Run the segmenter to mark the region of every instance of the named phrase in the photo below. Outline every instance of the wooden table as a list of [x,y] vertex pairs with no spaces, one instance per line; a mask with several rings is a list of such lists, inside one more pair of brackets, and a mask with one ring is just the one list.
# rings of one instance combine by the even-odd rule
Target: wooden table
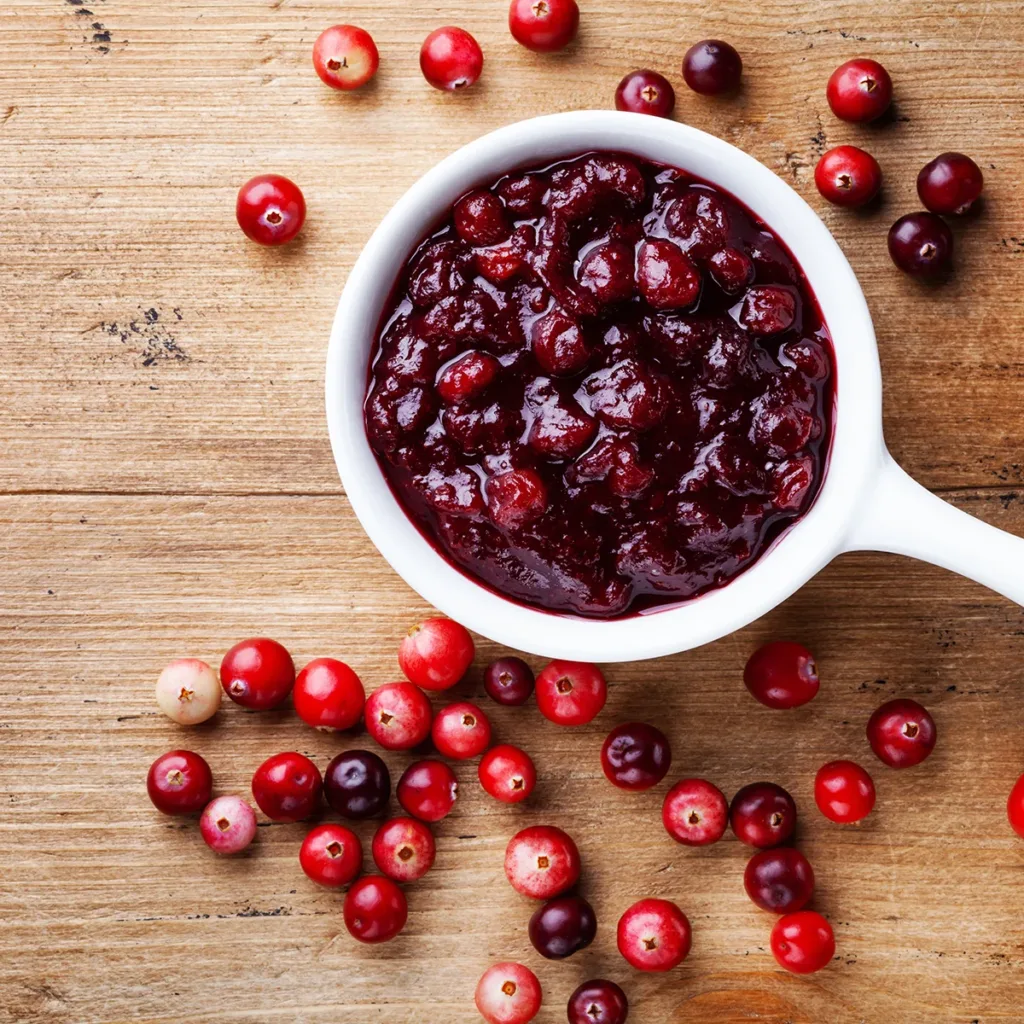
[[[350,2],[303,0],[12,0],[0,15],[0,145],[4,214],[0,223],[0,441],[0,622],[6,695],[0,729],[0,1021],[469,1024],[475,979],[496,958],[520,959],[538,971],[548,993],[540,1024],[563,1021],[567,995],[584,977],[610,975],[628,988],[635,1022],[983,1022],[1024,1020],[1024,845],[1006,826],[1004,799],[1024,765],[1024,712],[1019,698],[1024,616],[1006,601],[939,570],[888,556],[845,556],[763,621],[712,646],[658,662],[610,667],[610,705],[597,724],[570,733],[525,712],[492,711],[499,735],[533,750],[543,779],[529,808],[499,808],[460,767],[464,797],[438,830],[438,866],[411,891],[407,931],[384,948],[359,947],[343,929],[339,896],[312,888],[296,864],[303,825],[263,826],[249,856],[216,861],[190,822],[155,814],[142,783],[151,759],[184,743],[210,758],[221,791],[246,791],[254,766],[278,749],[304,750],[322,764],[349,740],[312,733],[289,711],[254,716],[228,705],[213,724],[186,735],[157,712],[151,690],[162,664],[184,653],[214,661],[239,637],[265,632],[288,644],[299,663],[321,653],[344,657],[372,687],[394,677],[397,638],[429,609],[385,566],[356,523],[337,480],[323,423],[322,380],[328,326],[347,271],[377,221],[415,177],[456,146],[514,118],[609,103],[620,75],[639,65],[662,69],[680,86],[678,117],[738,144],[784,175],[822,214],[854,264],[874,313],[886,378],[886,430],[896,458],[930,488],[980,518],[1024,534],[1022,114],[1024,5],[1014,0],[724,0],[718,4],[584,0],[584,31],[570,53],[541,58],[516,47],[505,29],[505,0]],[[640,797],[611,790],[596,756],[608,725],[632,716],[667,723],[679,773],[707,775],[728,791],[764,776],[791,788],[804,812],[799,840],[819,876],[815,905],[834,921],[840,959],[810,981],[782,974],[766,949],[771,920],[748,903],[740,882],[746,851],[732,838],[698,853],[674,845],[657,820],[663,788]],[[558,822],[578,838],[601,928],[592,949],[563,964],[541,962],[525,938],[530,909],[502,879],[506,838],[526,822]],[[985,167],[987,200],[980,216],[956,226],[959,272],[945,287],[922,287],[896,273],[885,252],[885,229],[898,214],[917,208],[914,179],[924,161],[950,147],[972,153]],[[637,977],[614,952],[614,920],[643,894],[677,899],[695,924],[694,954],[666,977]],[[825,686],[810,709],[770,714],[745,695],[740,669],[756,643],[782,635],[801,639],[819,653]],[[307,193],[309,221],[297,245],[264,252],[242,238],[233,219],[234,192],[245,178],[271,168],[294,177]],[[872,708],[895,694],[924,700],[939,722],[940,744],[925,767],[898,775],[872,761],[862,730]],[[865,129],[838,123],[823,100],[825,78],[844,58],[877,56],[894,74],[899,102],[891,124]],[[844,142],[869,144],[888,175],[883,206],[860,216],[826,208],[813,189],[812,168],[823,149]],[[309,65],[312,39],[337,19],[371,29],[384,56],[375,84],[350,97],[322,88]],[[416,68],[419,41],[440,23],[462,24],[482,41],[488,64],[480,86],[455,98],[430,90]],[[873,767],[879,808],[862,827],[832,827],[812,808],[812,775],[823,761],[847,755]],[[689,43],[708,35],[731,39],[746,59],[744,94],[732,101],[704,101],[681,86],[678,62]],[[481,641],[477,667],[459,692],[480,695],[480,667],[497,649]]]

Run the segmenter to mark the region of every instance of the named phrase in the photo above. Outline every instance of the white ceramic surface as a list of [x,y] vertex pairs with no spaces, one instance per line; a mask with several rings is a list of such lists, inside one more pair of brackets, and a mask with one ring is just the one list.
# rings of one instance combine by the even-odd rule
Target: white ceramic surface
[[[1024,540],[999,531],[947,505],[908,477],[889,456],[882,436],[880,367],[872,323],[862,291],[840,248],[817,215],[794,190],[761,163],[726,142],[685,125],[649,116],[608,111],[580,111],[537,118],[498,129],[452,154],[418,180],[385,217],[355,264],[339,304],[329,344],[326,378],[327,417],[334,455],[350,502],[374,544],[406,582],[437,608],[475,631],[505,645],[540,655],[601,662],[642,659],[685,650],[722,637],[759,617],[787,598],[840,552],[865,549],[895,552],[922,558],[977,580],[1020,603],[1024,602]],[[381,313],[402,263],[443,212],[465,192],[518,166],[533,166],[596,149],[614,149],[681,168],[733,192],[783,239],[807,275],[834,341],[838,401],[828,473],[812,509],[749,569],[723,588],[679,605],[615,621],[588,620],[535,610],[500,597],[453,568],[417,531],[395,500],[367,442],[362,413],[369,355]]]

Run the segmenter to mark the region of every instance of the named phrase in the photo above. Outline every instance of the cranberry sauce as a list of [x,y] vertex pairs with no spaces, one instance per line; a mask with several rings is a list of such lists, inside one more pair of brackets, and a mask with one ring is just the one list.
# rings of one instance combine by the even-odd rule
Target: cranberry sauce
[[367,434],[394,492],[420,530],[458,567],[505,596],[549,610],[600,618],[692,597],[733,579],[810,505],[825,471],[833,396],[832,345],[814,296],[786,247],[735,198],[680,171],[619,154],[593,153],[546,168],[514,173],[459,200],[445,225],[420,245],[401,272],[374,349],[365,412]]

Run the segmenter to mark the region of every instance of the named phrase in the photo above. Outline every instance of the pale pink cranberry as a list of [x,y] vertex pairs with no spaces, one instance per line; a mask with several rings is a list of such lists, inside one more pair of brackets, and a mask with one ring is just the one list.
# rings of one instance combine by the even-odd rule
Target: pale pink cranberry
[[156,700],[161,711],[174,722],[183,725],[195,725],[206,721],[215,715],[220,706],[222,689],[216,673],[207,663],[198,659],[186,658],[171,662],[161,673],[156,684]]
[[479,980],[475,994],[475,1005],[487,1024],[527,1024],[536,1017],[542,1002],[542,990],[536,975],[526,967],[520,964],[507,962],[497,964],[489,968]]
[[515,890],[526,897],[544,900],[551,899],[573,887],[579,879],[581,867],[578,848],[570,836],[560,829],[550,826],[532,826],[518,832],[508,843],[504,865],[507,878]]
[[313,50],[313,64],[318,75],[325,84],[340,90],[353,90],[365,84],[375,75],[379,65],[378,49],[369,33],[353,25],[335,25],[321,33],[315,42]]
[[637,282],[644,299],[655,309],[674,309],[689,306],[696,300],[700,292],[701,283],[700,274],[690,258],[674,243],[665,239],[649,239],[641,245],[637,260]]
[[214,799],[205,808],[200,818],[199,825],[202,836],[207,845],[216,853],[226,855],[238,853],[250,845],[256,834],[257,825],[255,813],[247,801],[236,795],[226,795]]
[[513,530],[526,525],[542,516],[548,507],[547,490],[540,476],[533,469],[518,469],[499,474],[490,478],[486,486],[487,505],[492,519],[500,527]]

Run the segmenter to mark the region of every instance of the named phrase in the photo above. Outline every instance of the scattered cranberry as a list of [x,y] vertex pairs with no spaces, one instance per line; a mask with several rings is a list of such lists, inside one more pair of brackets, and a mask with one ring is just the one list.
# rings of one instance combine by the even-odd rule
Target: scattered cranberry
[[708,260],[708,270],[715,283],[727,294],[736,294],[748,286],[754,279],[755,270],[753,262],[747,254],[734,247],[726,247],[711,255]]
[[716,95],[734,90],[739,87],[742,71],[742,59],[734,47],[725,41],[709,39],[694,44],[685,54],[683,64],[683,75],[687,85],[695,92],[706,95]]
[[693,262],[676,244],[666,239],[645,239],[640,248],[637,259],[637,283],[644,298],[653,307],[660,310],[677,309],[691,305],[699,296],[701,285],[700,274]]
[[801,910],[811,899],[814,889],[814,874],[810,863],[802,853],[790,846],[761,851],[750,858],[744,873],[744,885],[749,898],[760,908],[773,913],[786,914]]
[[745,295],[740,312],[740,321],[752,334],[763,336],[778,334],[789,329],[795,321],[797,306],[797,297],[790,288],[783,286],[762,285],[750,288]]
[[467,400],[483,392],[493,381],[500,371],[501,365],[495,357],[488,354],[471,351],[460,356],[443,370],[437,380],[436,387],[438,393],[445,402],[451,404]]
[[840,119],[851,122],[865,122],[874,120],[881,116],[890,106],[893,90],[891,78],[883,66],[874,60],[862,58],[844,63],[835,70],[827,83],[826,96],[833,113]]
[[858,822],[867,816],[874,807],[876,796],[874,784],[869,773],[856,763],[846,760],[838,760],[824,765],[817,773],[815,781],[815,800],[820,811],[831,821],[844,824]]
[[881,188],[882,180],[881,169],[876,159],[866,151],[850,145],[843,145],[830,150],[821,157],[815,169],[815,183],[821,195],[835,205],[846,207],[860,207],[873,200]]
[[330,732],[352,728],[359,722],[365,702],[365,692],[359,677],[343,662],[330,658],[319,658],[310,662],[297,676],[293,693],[293,701],[299,717],[307,724],[319,730]]
[[198,659],[184,658],[172,662],[161,672],[156,685],[156,700],[161,711],[174,722],[183,725],[194,725],[207,721],[217,713],[221,700],[221,686],[212,668],[205,662]]
[[904,699],[897,699],[884,704],[875,711],[867,724],[867,737],[874,753],[888,766],[899,769],[914,766],[926,759],[934,748],[937,736],[936,726],[932,717],[926,709],[915,701]]
[[556,660],[547,665],[536,678],[536,694],[538,706],[545,717],[556,724],[566,726],[576,726],[589,723],[604,707],[607,697],[607,683],[601,671],[594,664]]
[[472,35],[458,27],[447,26],[435,30],[425,39],[420,52],[420,67],[425,78],[435,88],[446,91],[456,91],[473,85],[479,79],[483,66],[483,55],[478,43]]
[[670,836],[682,844],[692,846],[704,846],[718,841],[724,835],[729,819],[728,803],[720,790],[711,783],[701,779],[683,779],[675,784],[666,795],[663,805],[662,816],[663,823]]
[[610,980],[596,979],[582,983],[570,997],[567,1010],[569,1024],[625,1024],[628,1013],[628,1000],[620,986]]
[[939,216],[925,211],[903,216],[891,226],[888,236],[888,247],[891,258],[897,267],[911,276],[927,277],[937,275],[947,270],[951,266],[954,244],[952,230]]
[[788,971],[798,974],[811,974],[827,966],[835,954],[835,943],[833,931],[828,922],[818,913],[804,910],[784,916],[776,924],[771,933],[771,948],[777,962]]
[[267,710],[278,706],[286,699],[295,681],[295,669],[291,656],[281,644],[267,638],[254,638],[241,642],[230,649],[223,658],[220,669],[221,685],[230,698],[242,706],[254,710]]
[[318,36],[313,48],[313,64],[318,75],[325,84],[340,90],[353,90],[365,84],[375,75],[379,65],[379,52],[370,34],[363,29],[350,25],[337,25],[327,29]]
[[507,878],[515,890],[526,897],[544,900],[552,899],[574,886],[579,879],[581,867],[578,848],[570,836],[562,830],[552,826],[532,826],[518,832],[508,843],[504,865]]
[[620,918],[617,930],[617,943],[620,953],[633,967],[646,972],[666,972],[679,965],[690,952],[692,937],[690,923],[678,906],[668,900],[649,898],[635,903]]
[[465,195],[454,207],[453,217],[456,230],[460,237],[475,246],[494,246],[507,239],[513,230],[506,213],[504,206],[498,197],[485,189],[478,189]]
[[734,796],[730,809],[730,822],[734,832],[740,840],[752,846],[763,848],[776,846],[786,841],[794,832],[796,821],[796,807],[792,797],[784,788],[772,783],[763,782],[746,785]]
[[484,752],[490,743],[491,727],[486,715],[474,704],[467,702],[461,702],[444,707],[435,717],[432,728],[432,737],[435,747],[443,756],[458,760],[472,758]]
[[147,778],[147,788],[150,799],[157,809],[168,815],[184,815],[201,811],[211,800],[212,776],[208,763],[198,754],[185,750],[173,750],[159,757],[150,767]]
[[510,657],[494,661],[487,668],[484,675],[484,688],[487,693],[496,703],[507,706],[520,706],[526,703],[533,691],[535,683],[533,671],[525,662],[518,658]]
[[424,759],[411,764],[401,776],[396,792],[400,804],[410,814],[426,822],[436,822],[447,816],[456,802],[458,787],[456,778],[450,767],[438,760]]
[[637,791],[646,790],[658,784],[667,775],[671,762],[671,750],[667,737],[658,729],[645,723],[634,722],[621,725],[612,730],[604,742],[601,753],[601,763],[605,775],[616,787]]
[[1007,804],[1007,813],[1010,824],[1018,835],[1024,838],[1024,775],[1022,775],[1013,786]]
[[358,836],[346,827],[335,824],[323,824],[312,829],[305,838],[300,848],[299,859],[302,870],[315,883],[328,888],[342,888],[354,880],[361,871],[363,862],[363,850]]
[[615,95],[616,110],[670,118],[675,106],[675,93],[671,84],[665,77],[654,71],[647,69],[641,69],[626,75],[618,85]]
[[471,636],[465,628],[453,620],[442,618],[432,618],[424,621],[410,630],[400,643],[398,655],[399,665],[405,677],[421,688],[429,690],[441,690],[449,688],[461,679],[472,662],[475,650]]
[[492,966],[480,978],[475,991],[475,1004],[482,1017],[490,1024],[527,1024],[534,1019],[540,1008],[542,1001],[541,986],[535,974],[522,964],[505,962]]
[[533,522],[543,515],[548,505],[547,491],[542,479],[535,470],[523,468],[500,473],[489,478],[486,485],[486,498],[489,514],[497,525],[508,530],[516,530]]
[[285,752],[273,756],[264,761],[252,776],[252,792],[258,806],[270,818],[276,821],[293,822],[308,818],[319,806],[323,782],[320,771],[310,759],[297,752]]
[[327,802],[331,807],[345,818],[358,820],[376,816],[386,809],[391,794],[391,779],[387,766],[379,756],[372,752],[361,750],[350,750],[339,754],[329,763],[324,776],[324,789]]
[[353,937],[364,943],[377,943],[387,941],[399,934],[406,922],[408,913],[407,902],[403,893],[392,880],[381,876],[366,876],[355,882],[346,894],[343,910],[346,927]]
[[266,174],[252,178],[240,188],[236,203],[236,218],[245,235],[253,241],[265,246],[278,246],[290,242],[302,228],[307,213],[303,194],[296,184],[284,176],[273,174]]
[[255,838],[257,826],[255,814],[248,802],[236,795],[225,795],[212,800],[205,808],[199,820],[200,833],[207,845],[216,853],[223,855],[232,855],[246,849]]
[[776,709],[791,709],[807,703],[817,695],[820,684],[814,655],[800,644],[786,641],[777,641],[762,646],[749,658],[744,671],[744,682],[750,693],[763,705]]
[[576,0],[512,0],[509,11],[509,26],[512,36],[524,47],[539,52],[553,52],[565,48],[577,35],[580,13]]
[[917,178],[917,192],[926,208],[936,214],[962,214],[968,211],[981,194],[984,182],[982,170],[971,158],[957,152],[948,152],[940,155],[923,167]]
[[372,853],[375,864],[383,874],[397,882],[411,882],[419,880],[428,872],[434,863],[436,850],[434,838],[429,828],[420,821],[409,817],[398,817],[382,824],[374,836],[372,843]]
[[478,768],[479,779],[485,791],[494,798],[507,803],[518,803],[527,798],[532,792],[536,783],[536,772],[531,758],[522,750],[510,745],[500,745],[493,748],[482,758]]
[[421,744],[430,733],[432,714],[430,702],[421,690],[410,682],[396,682],[383,685],[373,692],[366,702],[364,715],[367,730],[376,742],[387,750],[408,750]]
[[535,911],[530,920],[528,930],[531,943],[544,958],[553,960],[564,959],[589,946],[596,936],[597,924],[596,916],[589,902],[578,896],[565,896],[551,900]]

